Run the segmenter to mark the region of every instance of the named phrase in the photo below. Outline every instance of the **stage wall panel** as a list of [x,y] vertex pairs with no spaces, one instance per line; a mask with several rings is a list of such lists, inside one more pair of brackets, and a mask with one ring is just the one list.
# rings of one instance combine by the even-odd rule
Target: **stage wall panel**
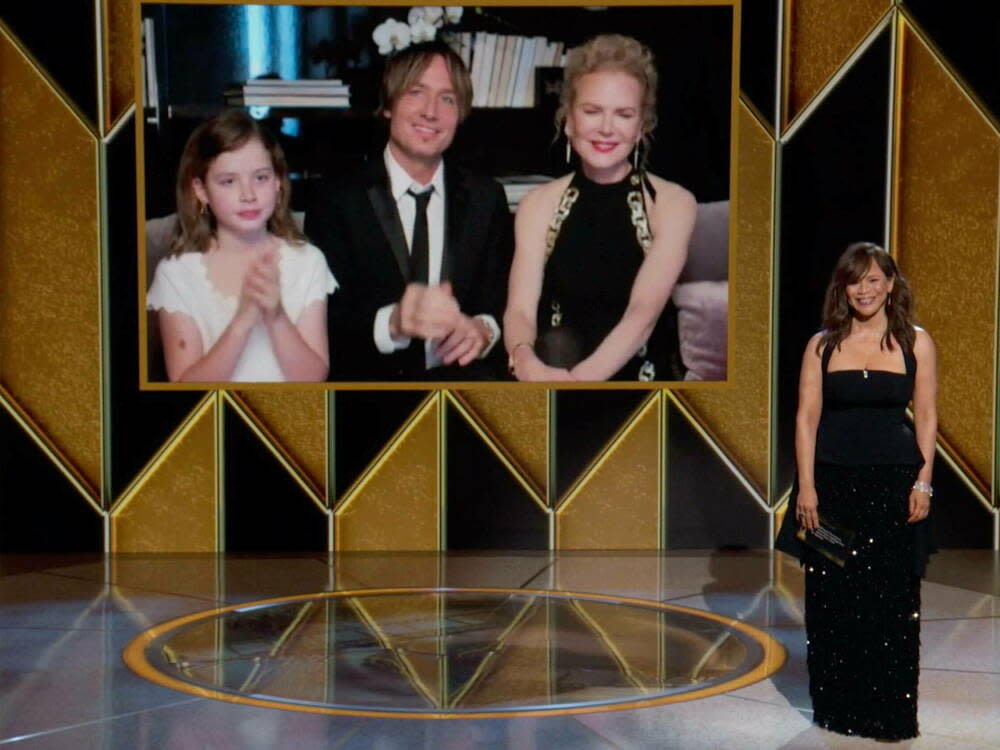
[[0,551],[92,551],[356,550],[476,548],[619,548],[764,546],[787,498],[794,469],[791,442],[800,348],[818,324],[819,297],[833,261],[848,240],[887,242],[916,287],[920,317],[937,340],[941,357],[941,485],[934,507],[949,546],[988,546],[996,510],[996,321],[998,178],[997,86],[992,54],[970,5],[952,4],[946,14],[925,4],[872,0],[850,6],[816,0],[745,0],[742,49],[744,93],[737,108],[731,256],[730,377],[725,385],[651,392],[511,391],[354,392],[219,390],[202,393],[140,390],[134,129],[145,116],[133,82],[139,8],[126,0],[95,0],[57,26],[71,26],[73,43],[63,47],[16,2],[0,8],[0,403],[3,413]]

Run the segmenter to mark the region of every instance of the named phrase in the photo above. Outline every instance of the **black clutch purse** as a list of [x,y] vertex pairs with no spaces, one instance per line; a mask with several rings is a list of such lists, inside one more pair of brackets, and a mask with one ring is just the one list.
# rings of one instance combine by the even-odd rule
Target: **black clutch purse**
[[841,567],[845,566],[853,551],[853,545],[856,532],[832,518],[820,514],[818,528],[814,530],[799,529],[796,534],[796,538],[821,554],[832,562]]

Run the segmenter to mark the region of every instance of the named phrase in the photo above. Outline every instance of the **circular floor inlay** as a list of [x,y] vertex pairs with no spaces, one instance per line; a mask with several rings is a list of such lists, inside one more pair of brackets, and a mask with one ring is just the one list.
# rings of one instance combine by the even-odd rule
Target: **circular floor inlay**
[[695,699],[739,688],[770,676],[784,663],[785,651],[771,636],[746,624],[711,613],[657,602],[566,592],[493,589],[385,589],[334,592],[270,600],[212,610],[168,621],[139,635],[124,649],[125,662],[143,677],[174,689],[221,700],[313,712],[410,718],[447,718],[578,713],[631,708]]

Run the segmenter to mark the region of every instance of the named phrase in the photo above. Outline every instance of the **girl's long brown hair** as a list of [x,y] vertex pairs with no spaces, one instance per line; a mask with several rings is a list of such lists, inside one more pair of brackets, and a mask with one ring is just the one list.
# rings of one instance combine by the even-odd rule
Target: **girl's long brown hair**
[[293,244],[301,244],[305,239],[294,222],[290,207],[290,183],[287,163],[280,145],[270,132],[243,110],[227,110],[199,125],[187,140],[179,165],[176,186],[177,220],[170,248],[172,254],[191,251],[207,252],[215,234],[216,226],[211,210],[203,210],[191,184],[196,178],[204,182],[210,165],[220,154],[237,149],[254,139],[258,140],[268,152],[280,187],[274,211],[267,224],[269,232]]
[[868,273],[871,263],[875,262],[888,279],[894,279],[893,286],[886,303],[887,327],[879,346],[893,350],[893,340],[897,341],[904,352],[912,352],[915,339],[912,290],[889,253],[879,246],[869,242],[859,242],[849,245],[838,261],[826,291],[823,313],[823,331],[817,346],[817,353],[822,352],[828,345],[837,346],[846,338],[850,331],[853,313],[847,299],[846,286],[858,282]]

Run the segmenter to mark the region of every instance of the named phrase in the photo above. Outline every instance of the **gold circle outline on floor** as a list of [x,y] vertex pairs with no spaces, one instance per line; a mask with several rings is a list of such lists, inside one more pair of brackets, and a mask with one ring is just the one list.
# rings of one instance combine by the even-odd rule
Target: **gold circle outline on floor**
[[[707,611],[672,604],[629,597],[549,590],[493,588],[420,587],[407,588],[356,589],[272,598],[215,608],[165,621],[142,632],[128,643],[121,654],[126,665],[139,676],[158,685],[199,697],[237,704],[310,713],[359,717],[438,720],[561,716],[637,709],[696,700],[737,690],[765,679],[779,670],[787,659],[784,646],[769,634],[738,620]],[[292,603],[348,598],[429,594],[493,594],[543,597],[622,605],[681,614],[716,622],[745,636],[760,649],[761,655],[755,666],[726,680],[687,692],[566,707],[525,706],[493,710],[447,711],[421,711],[346,707],[298,702],[293,699],[263,698],[209,687],[180,679],[161,670],[147,659],[147,650],[156,642],[175,631],[198,622],[242,610],[247,611]]]

